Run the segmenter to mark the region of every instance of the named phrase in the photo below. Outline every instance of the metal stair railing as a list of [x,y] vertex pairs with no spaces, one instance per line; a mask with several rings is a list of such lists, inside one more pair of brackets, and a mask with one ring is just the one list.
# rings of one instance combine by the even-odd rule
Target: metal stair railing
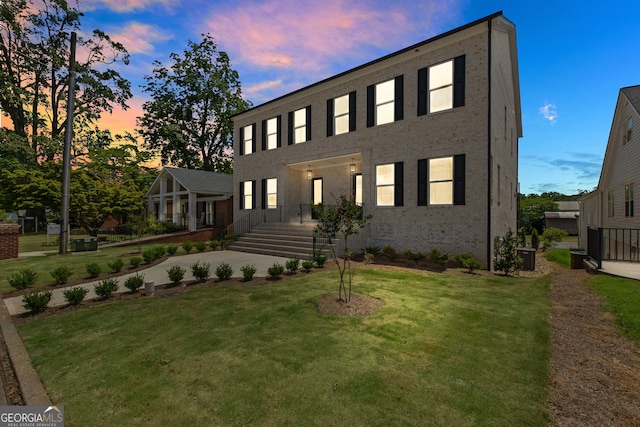
[[228,235],[242,236],[252,231],[258,224],[269,222],[282,222],[281,214],[282,210],[281,205],[274,208],[263,209],[259,205],[241,218],[230,225],[219,230],[219,239],[222,240]]

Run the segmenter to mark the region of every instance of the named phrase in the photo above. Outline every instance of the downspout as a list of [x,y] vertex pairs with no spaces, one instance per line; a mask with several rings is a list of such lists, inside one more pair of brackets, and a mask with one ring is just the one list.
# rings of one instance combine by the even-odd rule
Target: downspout
[[492,264],[492,210],[492,184],[493,180],[492,171],[492,107],[491,103],[492,73],[492,22],[491,18],[488,22],[488,100],[487,104],[488,108],[488,131],[487,140],[488,144],[487,149],[487,166],[488,170],[487,201],[487,265],[489,271],[493,271]]

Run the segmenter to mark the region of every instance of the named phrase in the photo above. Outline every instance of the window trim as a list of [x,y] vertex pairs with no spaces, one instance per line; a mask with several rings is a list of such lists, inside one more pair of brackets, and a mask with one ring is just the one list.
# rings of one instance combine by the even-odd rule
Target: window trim
[[[394,163],[387,163],[375,165],[375,175],[376,201],[375,199],[376,207],[384,208],[389,207],[398,207],[404,205],[403,191],[404,177],[404,162],[396,162]],[[378,172],[377,168],[380,166],[388,166],[393,165],[393,184],[378,184]],[[385,204],[383,205],[379,204],[378,193],[378,187],[393,187],[393,204]]]
[[[417,114],[419,116],[445,112],[465,105],[465,90],[466,68],[466,55],[461,55],[454,58],[422,68],[418,70],[418,91]],[[450,61],[453,61],[452,92],[452,107],[447,109],[431,112],[429,98],[432,89],[429,86],[429,70],[433,67],[443,64]]]
[[625,218],[634,218],[634,185],[633,181],[628,183],[624,184],[624,204],[625,208],[624,212],[625,214]]
[[[277,209],[278,205],[278,195],[277,197],[278,191],[277,178],[274,177],[270,178],[266,178],[262,179],[262,209]],[[275,193],[269,193],[269,181],[275,181]],[[269,204],[269,196],[274,194],[276,202],[273,206]]]
[[[466,154],[458,154],[458,155],[435,157],[431,158],[419,159],[417,166],[417,206],[458,206],[466,204],[465,200],[466,194],[465,170]],[[430,204],[429,160],[443,158],[448,158],[452,158],[453,164],[452,179],[453,177],[452,194],[452,204]]]
[[[265,151],[276,149],[281,147],[281,115],[279,115],[262,121],[262,150]],[[276,134],[276,146],[272,148],[268,148],[268,136]],[[275,132],[271,133],[268,133],[268,124],[270,120],[275,120],[276,126]]]
[[[311,105],[297,110],[292,111],[288,113],[288,145],[294,145],[311,141]],[[305,124],[301,126],[295,127],[295,113],[305,110]],[[296,141],[296,130],[303,128],[305,128],[305,141]]]
[[[256,180],[248,180],[246,181],[241,181],[239,184],[240,189],[239,206],[239,210],[252,210],[256,208],[255,204],[256,188]],[[246,207],[246,196],[250,196],[251,207]],[[246,188],[248,183],[250,183],[250,187],[251,193],[246,195]]]
[[[256,125],[254,122],[253,124],[241,127],[240,126],[239,135],[240,145],[239,147],[240,155],[246,155],[251,154],[256,152]],[[251,128],[251,140],[245,138],[247,128]],[[252,141],[250,147],[246,146],[248,141]],[[247,148],[251,148],[251,151],[247,152]]]
[[[356,130],[356,91],[353,91],[347,94],[338,96],[327,100],[327,137],[345,134]],[[348,113],[346,114],[341,114],[340,117],[346,116],[348,114],[348,122],[349,130],[346,132],[342,132],[339,134],[335,134],[335,100],[348,95]]]

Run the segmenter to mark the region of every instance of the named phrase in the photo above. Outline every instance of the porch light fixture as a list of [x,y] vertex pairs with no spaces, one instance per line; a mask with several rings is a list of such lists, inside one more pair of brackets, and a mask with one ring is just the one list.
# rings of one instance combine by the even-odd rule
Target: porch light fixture
[[350,173],[352,176],[355,175],[356,170],[356,166],[353,162],[351,165],[350,163]]
[[307,180],[312,180],[313,174],[311,169],[308,169],[306,172]]

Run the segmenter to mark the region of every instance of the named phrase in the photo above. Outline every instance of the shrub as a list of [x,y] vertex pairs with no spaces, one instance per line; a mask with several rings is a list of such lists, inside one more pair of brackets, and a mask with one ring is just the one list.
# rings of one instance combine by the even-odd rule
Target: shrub
[[233,273],[233,269],[232,268],[229,264],[222,262],[217,267],[215,271],[215,273],[219,280],[226,280],[230,279]]
[[496,244],[496,255],[494,261],[494,266],[496,270],[503,271],[507,276],[517,272],[522,268],[523,260],[517,253],[518,240],[510,228],[505,235]]
[[209,246],[214,250],[219,246],[220,246],[220,241],[215,239],[213,239],[209,242]]
[[430,251],[429,256],[429,260],[434,263],[438,264],[443,269],[445,269],[445,264],[448,262],[449,258],[449,254],[447,253],[441,253],[440,249],[435,248]]
[[68,279],[72,276],[73,273],[71,268],[67,266],[59,266],[50,273],[54,280],[56,285],[61,285],[67,283]]
[[466,253],[464,254],[460,254],[456,256],[456,260],[462,267],[467,268],[471,274],[475,274],[475,272],[483,267],[482,263],[474,258],[473,254]]
[[539,248],[540,242],[539,234],[537,230],[537,229],[534,228],[531,235],[531,247],[537,250]]
[[118,258],[113,261],[107,264],[110,269],[115,273],[116,273],[120,272],[124,265],[124,263],[122,259]]
[[184,276],[187,270],[177,265],[176,265],[166,270],[169,278],[174,285],[179,285],[180,281],[184,279]]
[[150,263],[162,257],[166,252],[166,250],[164,246],[155,246],[145,250],[142,255],[146,263]]
[[118,290],[118,281],[112,277],[108,279],[104,279],[94,286],[94,291],[97,296],[104,298],[109,298],[112,294]]
[[404,256],[405,258],[410,260],[417,264],[419,261],[424,259],[426,255],[420,252],[415,253],[411,250],[409,249],[404,252]]
[[129,262],[132,268],[138,268],[142,261],[142,258],[138,257],[131,257],[130,259],[129,257]]
[[193,249],[193,245],[192,242],[188,241],[186,241],[182,243],[182,247],[184,251],[188,254]]
[[80,304],[84,299],[89,291],[89,290],[85,288],[80,286],[62,290],[65,301],[70,305],[74,306]]
[[11,275],[8,280],[10,285],[14,288],[20,290],[35,285],[37,278],[37,274],[35,271],[28,269],[23,269]]
[[34,313],[39,313],[45,310],[52,297],[52,291],[40,292],[34,291],[28,293],[24,295],[22,300],[24,308]]
[[363,249],[363,253],[368,253],[373,255],[377,255],[381,253],[382,249],[381,247],[377,246],[368,246]]
[[144,285],[144,274],[142,274],[136,273],[136,274],[129,277],[125,280],[124,285],[124,286],[132,292],[134,292],[140,288]]
[[298,270],[300,265],[300,261],[299,259],[294,257],[287,260],[285,264],[288,273],[294,273]]
[[388,245],[384,247],[383,247],[382,251],[385,256],[390,260],[392,261],[396,259],[397,255],[397,253],[395,249],[392,246]]
[[314,261],[318,267],[319,268],[323,268],[323,267],[327,260],[327,258],[326,256],[321,254],[322,253],[316,253],[314,256]]
[[[251,281],[257,270],[255,266],[253,265],[248,264],[241,267],[241,271],[243,275],[245,281]],[[217,275],[217,271],[216,269],[216,273]]]
[[168,245],[166,249],[167,253],[172,256],[176,254],[178,247],[177,245],[171,244],[172,245]]
[[524,227],[522,227],[518,229],[519,241],[519,245],[522,247],[526,247],[526,232]]
[[210,276],[210,263],[204,263],[202,264],[198,261],[190,267],[193,275],[195,279],[201,282],[207,280]]
[[564,237],[568,235],[567,231],[554,227],[550,227],[544,231],[542,235],[543,245],[544,249],[555,246],[556,242],[561,242]]
[[99,276],[102,271],[102,269],[99,264],[98,264],[94,262],[92,263],[86,263],[85,268],[87,273],[90,278],[95,278]]
[[268,274],[272,279],[276,279],[278,278],[284,273],[285,267],[280,264],[276,262],[272,265],[274,266],[268,268]]
[[199,241],[194,243],[195,247],[198,252],[202,252],[206,250],[207,246],[207,245],[205,242]]
[[310,272],[314,265],[314,261],[312,260],[304,260],[306,261],[302,261],[301,265],[302,265],[303,270],[308,273],[309,272]]
[[375,255],[375,254],[365,251],[364,254],[364,263],[365,265],[370,264],[374,261]]

